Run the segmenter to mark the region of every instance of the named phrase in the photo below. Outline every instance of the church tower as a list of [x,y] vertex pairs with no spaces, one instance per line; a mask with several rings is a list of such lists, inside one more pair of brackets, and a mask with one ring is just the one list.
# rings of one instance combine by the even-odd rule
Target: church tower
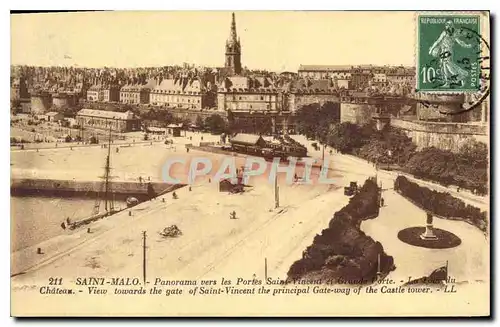
[[236,30],[235,15],[236,14],[232,13],[232,19],[230,33],[228,40],[226,41],[225,60],[225,67],[227,72],[231,75],[237,75],[241,74],[241,47],[239,38],[237,36]]

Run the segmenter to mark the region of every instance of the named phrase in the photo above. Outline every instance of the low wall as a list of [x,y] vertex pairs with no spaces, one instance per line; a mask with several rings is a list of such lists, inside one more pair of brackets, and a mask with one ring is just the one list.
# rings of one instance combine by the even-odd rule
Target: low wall
[[[83,181],[63,180],[41,179],[11,179],[11,195],[54,196],[76,196],[95,197],[99,192],[103,192],[103,181]],[[147,197],[147,191],[149,182],[110,182],[110,189],[115,198],[120,199],[124,199],[129,196],[137,197],[141,200]],[[172,189],[184,186],[182,185],[173,185],[161,182],[151,182],[156,195]]]
[[488,139],[487,126],[480,124],[450,123],[435,122],[413,121],[398,119],[391,119],[391,126],[404,130],[416,145],[419,150],[426,147],[434,147],[455,152],[458,152],[461,146],[471,138],[484,143],[488,143]]

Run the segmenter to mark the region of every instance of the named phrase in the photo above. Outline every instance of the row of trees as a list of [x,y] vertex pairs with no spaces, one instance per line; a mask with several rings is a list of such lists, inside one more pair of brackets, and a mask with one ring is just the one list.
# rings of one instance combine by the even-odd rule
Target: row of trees
[[486,194],[488,190],[488,150],[486,144],[473,140],[469,140],[463,144],[457,153],[432,147],[417,150],[416,146],[404,132],[388,125],[382,130],[377,130],[374,122],[362,126],[348,122],[340,123],[334,105],[326,103],[322,106],[315,104],[305,106],[298,111],[296,118],[299,132],[322,143],[334,148],[343,153],[355,155],[374,163],[398,165],[400,169],[421,178],[438,182],[444,185],[454,185],[468,189],[479,194]]
[[395,181],[394,186],[395,190],[413,201],[422,208],[442,217],[461,218],[468,221],[484,231],[487,229],[487,219],[486,212],[482,211],[478,208],[464,203],[463,201],[452,196],[448,193],[434,191],[410,181],[405,176],[398,176]]

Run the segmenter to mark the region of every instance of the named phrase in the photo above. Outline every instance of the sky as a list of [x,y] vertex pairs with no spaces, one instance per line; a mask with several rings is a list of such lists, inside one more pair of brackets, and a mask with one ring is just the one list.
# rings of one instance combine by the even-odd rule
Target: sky
[[[117,12],[55,13],[11,15],[11,65],[102,67],[127,67],[179,65],[185,62],[198,65],[222,67],[224,63],[225,42],[229,35],[231,18],[231,11],[193,11],[189,12],[159,11],[121,11]],[[237,32],[241,40],[242,52],[242,65],[252,69],[264,69],[276,71],[297,71],[300,64],[329,65],[357,65],[361,64],[414,66],[415,62],[415,17],[413,12],[337,12],[315,11],[235,11]]]

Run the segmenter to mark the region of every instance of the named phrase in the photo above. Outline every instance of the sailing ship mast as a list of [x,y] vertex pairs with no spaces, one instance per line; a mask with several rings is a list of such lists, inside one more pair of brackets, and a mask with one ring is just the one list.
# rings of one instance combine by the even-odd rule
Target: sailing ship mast
[[[108,201],[108,197],[110,193],[110,174],[111,168],[110,164],[111,146],[111,127],[110,125],[108,140],[108,150],[105,165],[105,171],[104,176],[101,177],[104,179],[103,189],[104,187],[104,206],[106,214],[114,212],[114,202],[112,198]],[[100,198],[100,194],[97,194],[96,201],[94,205],[93,216],[98,215],[100,211],[100,204],[101,200]],[[101,191],[102,193],[102,188]]]
[[114,211],[114,205],[113,200],[111,197],[109,200],[109,209],[108,206],[108,198],[110,191],[110,185],[109,181],[110,177],[110,172],[111,168],[110,166],[111,144],[111,127],[110,125],[108,140],[108,151],[106,159],[105,172],[104,178],[105,180],[105,192],[104,196],[105,204],[105,210],[106,212],[110,212]]

